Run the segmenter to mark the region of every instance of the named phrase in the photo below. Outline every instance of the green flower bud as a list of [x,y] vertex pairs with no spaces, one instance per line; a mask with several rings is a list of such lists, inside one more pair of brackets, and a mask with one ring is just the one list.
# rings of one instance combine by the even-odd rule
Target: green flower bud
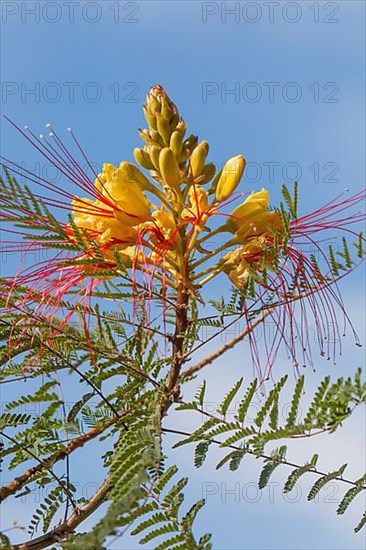
[[144,115],[149,127],[156,130],[157,128],[156,118],[148,109],[146,105],[143,106]]
[[160,136],[159,132],[155,130],[151,130],[150,133],[150,142],[151,140],[155,143],[152,143],[152,145],[159,145],[162,147],[164,147],[164,141],[162,137]]
[[187,127],[183,119],[180,119],[178,123],[177,122],[176,130],[184,136],[186,132]]
[[158,115],[162,116],[169,124],[175,119],[175,127],[179,120],[179,115],[178,110],[174,103],[172,102],[162,86],[158,85],[154,85],[150,90],[147,96],[146,101],[146,108],[150,115],[152,115],[155,117]]
[[187,157],[187,150],[189,155],[190,154],[196,146],[198,141],[198,137],[192,134],[183,142],[183,150],[185,154],[185,157]]
[[139,129],[138,132],[143,141],[147,144],[151,141],[149,133],[146,129],[142,130],[143,129]]
[[150,93],[147,97],[147,107],[151,114],[156,115],[156,113],[160,113],[161,111],[161,105],[157,98],[155,97],[151,94]]
[[173,114],[171,107],[168,101],[163,96],[161,103],[161,113],[164,118],[168,121],[170,122],[172,118]]
[[170,131],[171,133],[175,131],[176,129],[179,118],[178,116],[174,116],[171,122],[170,123]]

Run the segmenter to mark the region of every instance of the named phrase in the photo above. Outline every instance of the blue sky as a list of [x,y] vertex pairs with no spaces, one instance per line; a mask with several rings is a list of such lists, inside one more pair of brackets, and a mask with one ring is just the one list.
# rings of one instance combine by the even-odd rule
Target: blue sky
[[[249,162],[242,186],[243,192],[268,187],[274,204],[279,198],[281,184],[297,177],[300,182],[301,212],[309,211],[348,188],[354,193],[363,187],[365,179],[364,15],[366,5],[361,1],[315,2],[223,2],[177,1],[105,2],[74,2],[72,8],[64,2],[2,2],[2,111],[20,124],[29,124],[38,134],[49,121],[61,132],[71,125],[94,163],[132,161],[132,149],[141,144],[136,129],[143,125],[142,106],[148,87],[160,82],[179,106],[191,132],[210,142],[210,159],[219,165],[232,155],[243,154]],[[186,500],[200,499],[206,483],[216,483],[197,524],[199,532],[214,531],[214,549],[296,550],[341,549],[354,550],[363,548],[362,536],[351,533],[363,510],[357,502],[343,519],[335,516],[337,494],[325,496],[317,503],[306,503],[307,482],[302,483],[303,494],[297,504],[286,502],[276,484],[272,496],[264,491],[259,500],[246,485],[258,479],[259,464],[247,461],[237,473],[217,472],[212,458],[202,470],[193,470],[191,451],[184,448],[170,458],[193,476]],[[304,461],[319,449],[324,470],[350,460],[350,477],[360,476],[365,462],[363,441],[359,437],[365,418],[361,411],[337,434],[291,446],[294,460]],[[213,403],[243,372],[250,381],[251,368],[242,363],[243,350],[237,350],[206,373]],[[34,170],[51,170],[4,121],[1,126],[2,153]],[[354,347],[351,337],[345,340],[345,351],[336,368],[319,359],[316,372],[306,371],[310,388],[329,371],[335,376],[348,375],[364,362],[364,351]],[[364,328],[364,273],[361,269],[342,284],[345,301],[362,339]],[[82,454],[89,468],[75,466],[75,476],[85,484],[102,480],[97,456]],[[24,502],[4,506],[3,523],[14,517],[26,517],[34,503],[29,496]],[[137,541],[128,537],[110,546],[117,550],[137,548]],[[17,258],[3,255],[1,267],[4,274],[12,269]],[[279,358],[275,377],[290,369],[285,355]],[[225,494],[225,487],[231,488],[240,483],[240,499]],[[215,296],[225,290],[219,285],[211,286]],[[280,483],[285,478],[279,473],[273,480]],[[172,415],[169,426],[174,427],[176,415]],[[193,425],[188,417],[186,427]],[[1,399],[10,400],[11,393]]]

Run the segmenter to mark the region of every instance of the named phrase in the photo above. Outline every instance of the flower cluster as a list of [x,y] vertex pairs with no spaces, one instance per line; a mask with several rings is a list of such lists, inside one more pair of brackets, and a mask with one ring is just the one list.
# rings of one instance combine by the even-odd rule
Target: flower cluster
[[215,165],[206,161],[210,147],[206,141],[199,142],[194,134],[186,137],[186,126],[177,109],[161,86],[154,86],[148,95],[144,110],[148,128],[139,132],[145,143],[144,148],[135,148],[134,155],[137,163],[150,172],[150,179],[134,164],[122,161],[119,167],[104,163],[102,172],[96,176],[94,184],[95,201],[88,198],[75,198],[72,202],[75,225],[81,230],[86,230],[98,245],[108,267],[113,265],[116,250],[128,268],[132,266],[145,272],[155,266],[164,266],[170,285],[177,285],[185,277],[189,277],[193,258],[200,246],[200,232],[206,232],[210,235],[209,221],[214,216],[226,216],[226,221],[215,231],[232,233],[231,241],[236,242],[241,247],[226,255],[214,271],[228,274],[232,282],[238,286],[243,286],[250,271],[270,268],[273,255],[270,251],[276,235],[280,236],[283,229],[280,213],[269,210],[269,196],[266,190],[251,194],[230,213],[224,213],[223,208],[228,205],[242,177],[245,167],[245,159],[240,155],[229,159],[220,172],[215,176]]
[[[217,173],[215,164],[208,161],[209,144],[186,132],[187,126],[163,88],[157,84],[148,93],[144,111],[148,128],[139,131],[144,146],[133,150],[136,163],[122,162],[117,166],[105,163],[100,173],[96,173],[72,131],[71,136],[94,175],[90,178],[52,128],[48,138],[39,138],[28,129],[24,131],[11,122],[27,140],[77,188],[76,192],[57,186],[8,160],[8,168],[15,174],[25,175],[29,182],[46,190],[47,195],[25,193],[10,177],[10,188],[4,188],[1,197],[3,205],[2,219],[30,229],[43,231],[43,236],[30,240],[29,251],[51,246],[62,249],[54,257],[29,268],[19,269],[15,279],[4,284],[13,289],[17,283],[29,287],[22,301],[32,303],[36,294],[44,308],[57,306],[70,291],[89,300],[97,285],[129,271],[133,287],[139,279],[141,288],[151,287],[154,280],[161,285],[163,301],[167,290],[200,299],[202,287],[217,276],[226,276],[242,296],[242,313],[250,325],[252,311],[268,310],[277,328],[266,356],[275,357],[280,341],[285,341],[289,354],[297,365],[295,341],[300,342],[305,360],[309,360],[307,338],[307,310],[312,313],[323,354],[324,333],[328,325],[338,326],[336,307],[347,317],[337,285],[339,266],[330,249],[330,257],[325,257],[318,234],[333,229],[358,237],[351,226],[363,220],[364,214],[349,215],[343,212],[364,199],[364,192],[348,198],[341,197],[310,214],[301,217],[297,216],[297,186],[293,199],[284,188],[285,203],[270,209],[269,192],[264,189],[244,195],[237,190],[245,169],[245,159],[241,154],[230,158]],[[57,221],[47,209],[43,219],[37,200],[45,209],[50,206],[71,211],[69,222]],[[303,249],[309,244],[324,261],[325,269],[321,270],[316,259]],[[354,267],[345,248],[345,267],[341,267],[341,276]],[[301,328],[294,323],[294,311],[300,300]],[[7,250],[18,250],[18,245],[7,241]],[[285,337],[284,326],[289,321],[291,336]],[[213,236],[217,242],[212,250]]]

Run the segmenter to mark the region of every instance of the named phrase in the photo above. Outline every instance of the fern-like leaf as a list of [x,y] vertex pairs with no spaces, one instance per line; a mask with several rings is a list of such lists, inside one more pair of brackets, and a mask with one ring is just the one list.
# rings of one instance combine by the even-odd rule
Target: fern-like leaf
[[327,483],[333,479],[340,477],[346,468],[348,464],[344,464],[337,470],[321,477],[315,482],[310,491],[307,498],[309,501],[314,499],[316,496],[320,491]]

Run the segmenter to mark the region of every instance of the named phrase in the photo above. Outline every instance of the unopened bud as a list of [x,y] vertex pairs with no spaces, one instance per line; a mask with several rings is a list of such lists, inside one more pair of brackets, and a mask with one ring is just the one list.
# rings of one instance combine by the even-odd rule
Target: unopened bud
[[149,132],[145,129],[139,129],[138,132],[140,136],[146,144],[149,144],[150,140],[150,137]]
[[151,146],[150,149],[150,158],[153,164],[157,171],[160,171],[159,162],[159,156],[162,149],[160,147],[156,146]]
[[179,114],[177,113],[175,113],[172,118],[170,124],[170,126],[171,132],[175,131],[178,123],[179,121]]
[[202,176],[203,174],[204,178],[201,183],[203,183],[204,184],[209,182],[214,177],[216,169],[215,165],[212,163],[207,163],[209,164],[205,164],[202,171]]
[[180,155],[182,150],[182,145],[183,137],[181,133],[177,131],[174,131],[171,136],[170,141],[170,147],[177,158],[179,158]]
[[147,104],[146,102],[147,107],[150,112],[151,113],[155,115],[156,113],[160,113],[161,111],[161,107],[160,103],[154,95],[150,93],[147,97]]
[[183,119],[181,118],[178,123],[176,127],[176,130],[184,136],[184,135],[186,131],[187,127]]
[[169,122],[161,115],[157,113],[156,117],[157,125],[157,129],[160,135],[163,139],[165,144],[169,144],[171,133]]
[[150,129],[152,129],[156,130],[157,128],[156,117],[150,112],[146,106],[145,104],[143,107],[144,115]]
[[189,156],[193,150],[196,146],[198,141],[198,137],[195,135],[191,134],[184,142],[183,145],[183,149],[187,157],[187,151]]
[[206,158],[208,154],[209,149],[209,145],[206,141],[202,141],[194,150],[190,158],[190,164],[193,177],[198,177],[202,172]]
[[150,158],[150,155],[144,150],[140,148],[135,148],[133,152],[135,160],[136,160],[138,164],[147,169],[150,170],[154,169],[154,166]]
[[161,145],[161,147],[164,147],[164,141],[162,137],[160,136],[159,132],[155,130],[151,130],[150,133],[150,142],[151,140],[155,142],[154,145]]
[[160,112],[161,110],[160,106],[161,100],[162,95],[165,94],[164,90],[161,85],[157,84],[153,86],[152,86],[149,91],[146,97],[146,104],[149,109]]
[[165,148],[161,150],[159,158],[159,165],[162,176],[166,184],[170,187],[176,190],[179,190],[181,181],[180,174],[179,166],[176,158],[173,152],[170,148]]
[[[155,85],[150,90],[146,99],[146,109],[149,115],[153,117],[158,120],[160,115],[168,124],[174,130],[179,120],[179,115],[178,110],[174,103],[170,99],[164,89],[161,85]],[[165,133],[158,131],[163,135]]]
[[223,169],[216,188],[216,199],[218,202],[222,202],[232,195],[239,183],[242,177],[245,166],[245,160],[243,156],[239,155],[228,160]]
[[146,176],[140,171],[138,167],[133,164],[129,162],[121,162],[119,168],[119,175],[125,182],[129,182],[138,184],[138,185],[142,191],[151,189],[152,184]]
[[163,96],[161,103],[161,113],[162,115],[166,120],[170,122],[172,118],[173,114],[169,102]]

